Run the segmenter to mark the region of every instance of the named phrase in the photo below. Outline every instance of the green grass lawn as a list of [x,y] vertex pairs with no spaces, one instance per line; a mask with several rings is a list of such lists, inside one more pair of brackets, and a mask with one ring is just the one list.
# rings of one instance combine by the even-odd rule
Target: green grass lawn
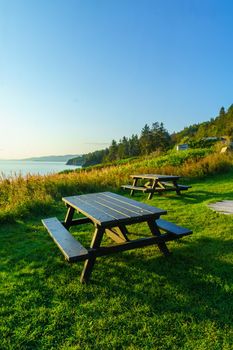
[[[57,349],[61,350],[92,349],[192,349],[229,350],[233,348],[233,238],[233,215],[218,214],[207,207],[207,203],[225,199],[233,199],[233,172],[193,182],[192,188],[181,196],[171,193],[160,196],[156,195],[149,202],[144,194],[136,194],[135,199],[168,210],[167,219],[192,229],[193,235],[185,237],[178,242],[170,242],[168,245],[173,254],[167,258],[161,255],[157,247],[153,246],[99,258],[94,268],[90,284],[81,286],[79,279],[83,263],[70,264],[66,262],[58,249],[41,224],[42,215],[27,221],[18,221],[14,224],[2,224],[0,228],[0,238],[1,316],[0,329],[1,349]],[[83,244],[88,244],[92,233],[92,226],[88,225],[72,231]],[[54,209],[52,216],[64,217],[66,208],[60,201]],[[135,225],[135,234],[146,234],[146,227],[142,225]]]

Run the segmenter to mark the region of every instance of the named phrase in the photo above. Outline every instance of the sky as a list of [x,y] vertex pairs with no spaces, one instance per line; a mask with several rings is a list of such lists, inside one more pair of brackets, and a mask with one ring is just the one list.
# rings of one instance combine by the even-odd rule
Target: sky
[[108,147],[113,139],[118,140],[124,136],[139,135],[146,122],[150,126],[154,121],[163,122],[165,127],[170,133],[178,131],[191,124],[202,122],[216,116],[223,105],[227,109],[233,102],[233,1],[229,0],[27,0],[0,0],[0,159],[17,159],[34,156],[73,154],[81,154]]

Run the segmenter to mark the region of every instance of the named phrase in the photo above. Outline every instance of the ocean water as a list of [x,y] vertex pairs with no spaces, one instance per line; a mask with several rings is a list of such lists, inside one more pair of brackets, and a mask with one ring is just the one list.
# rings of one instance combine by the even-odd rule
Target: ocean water
[[37,175],[45,175],[55,173],[57,173],[64,170],[73,170],[81,167],[75,166],[67,165],[63,162],[51,162],[33,161],[11,160],[0,160],[0,178],[4,177],[8,177],[20,175],[24,176],[28,174]]

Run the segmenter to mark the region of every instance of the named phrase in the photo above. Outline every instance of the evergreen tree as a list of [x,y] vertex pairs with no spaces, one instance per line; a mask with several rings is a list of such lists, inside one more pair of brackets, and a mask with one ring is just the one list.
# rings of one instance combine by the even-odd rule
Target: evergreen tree
[[129,157],[129,143],[128,139],[124,136],[119,142],[118,147],[118,159],[121,159]]
[[107,158],[110,162],[115,160],[117,159],[118,151],[118,146],[116,141],[114,140],[112,140],[111,146],[109,148],[108,158]]
[[152,127],[151,131],[153,136],[153,151],[155,151],[159,149],[161,150],[165,150],[168,146],[170,138],[168,133],[165,129],[163,123],[160,123],[156,122],[152,124]]
[[147,155],[153,151],[153,136],[150,127],[146,123],[141,132],[141,135],[139,140],[140,146],[140,150],[142,155]]
[[140,146],[138,136],[133,134],[129,140],[129,156],[131,157],[138,156],[140,153]]
[[219,114],[220,117],[226,116],[224,115],[226,114],[225,111],[224,107],[221,107]]
[[120,138],[118,145],[117,154],[117,158],[119,159],[123,159],[125,157],[124,146],[121,139]]

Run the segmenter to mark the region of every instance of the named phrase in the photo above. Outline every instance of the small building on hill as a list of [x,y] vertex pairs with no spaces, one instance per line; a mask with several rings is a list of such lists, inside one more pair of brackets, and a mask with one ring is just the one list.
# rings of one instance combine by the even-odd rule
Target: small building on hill
[[178,151],[187,150],[189,148],[188,144],[180,144],[176,146],[176,150]]
[[228,142],[226,141],[228,140],[224,137],[205,137],[201,139],[203,140],[201,141],[208,141],[206,142],[210,141],[214,142],[221,141],[224,143]]

